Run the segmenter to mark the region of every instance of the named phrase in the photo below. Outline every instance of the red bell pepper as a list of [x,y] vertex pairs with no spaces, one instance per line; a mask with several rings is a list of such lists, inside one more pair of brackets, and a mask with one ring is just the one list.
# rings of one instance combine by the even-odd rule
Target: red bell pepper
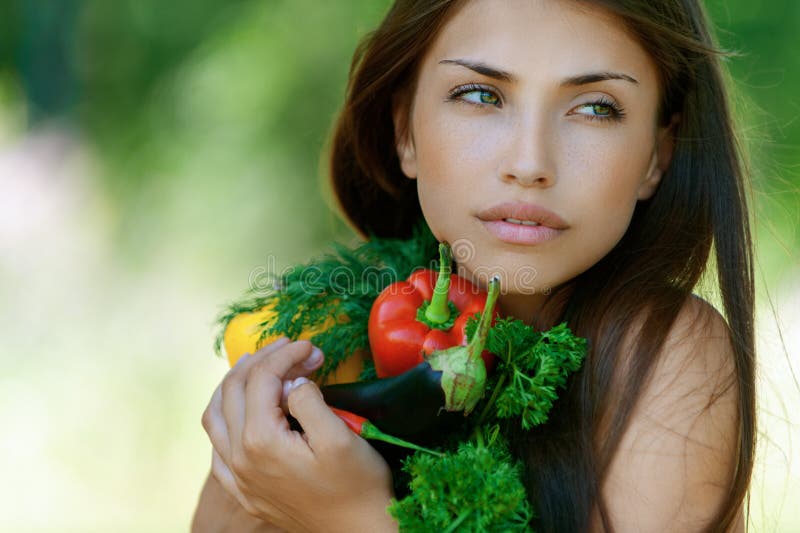
[[[407,280],[394,283],[385,288],[372,305],[368,325],[369,342],[377,376],[382,378],[401,374],[422,362],[426,356],[434,351],[467,344],[465,329],[468,319],[483,310],[487,299],[487,293],[467,280],[451,273],[450,247],[445,243],[439,245],[440,259],[440,271],[421,269],[411,274]],[[484,350],[481,354],[489,372],[494,366],[494,355]],[[496,309],[493,313],[493,321],[499,314]]]

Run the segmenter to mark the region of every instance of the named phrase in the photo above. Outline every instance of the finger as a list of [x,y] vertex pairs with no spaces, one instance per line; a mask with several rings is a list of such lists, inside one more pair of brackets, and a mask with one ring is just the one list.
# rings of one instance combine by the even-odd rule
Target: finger
[[221,385],[221,410],[226,426],[230,445],[228,455],[224,457],[229,461],[233,461],[233,455],[241,446],[241,439],[245,418],[245,386],[251,369],[273,357],[277,357],[281,349],[291,344],[288,338],[283,337],[259,349],[255,354],[248,356],[243,356],[234,367],[229,370]]
[[231,377],[230,391],[223,389],[223,402],[226,406],[225,393],[231,395],[229,410],[224,410],[230,436],[232,450],[239,450],[242,445],[242,435],[247,427],[248,444],[246,452],[251,455],[270,447],[272,438],[293,439],[282,405],[283,381],[291,370],[306,363],[306,369],[310,370],[322,363],[323,353],[308,341],[303,340],[290,343],[262,358],[257,351],[251,362],[245,362],[243,368],[247,373],[245,384],[238,375]]
[[[282,391],[280,403],[280,406],[284,414],[289,414],[288,405],[288,396],[293,386],[294,380],[292,379],[287,379],[282,381]],[[294,379],[299,379],[298,377]],[[302,378],[303,376],[299,376]]]
[[253,353],[245,353],[228,372],[230,374],[246,374],[247,370],[256,362],[292,342],[288,337],[283,336],[261,347]]
[[291,391],[294,388],[308,381],[308,378],[304,376],[300,376],[294,379],[287,379],[283,380],[282,385],[282,391],[280,403],[280,406],[285,415],[289,415],[288,398]]
[[233,461],[233,455],[240,446],[242,428],[244,423],[245,403],[244,390],[247,377],[246,368],[255,364],[244,359],[253,359],[251,356],[242,359],[228,372],[220,386],[221,394],[220,409],[228,434],[230,447],[228,453],[224,455],[226,461]]
[[302,381],[289,392],[288,403],[290,414],[297,419],[305,433],[307,443],[316,456],[330,449],[340,449],[352,444],[354,436],[344,423],[330,409],[325,403],[322,395],[317,385],[309,381]]
[[288,414],[288,405],[287,401],[289,391],[293,382],[298,378],[303,377],[308,377],[318,368],[322,365],[324,358],[322,351],[317,347],[313,345],[312,351],[308,358],[299,364],[292,367],[283,379],[283,389],[280,404],[284,412]]
[[226,491],[237,500],[240,505],[250,514],[254,514],[257,510],[250,503],[238,486],[235,476],[222,458],[216,451],[212,451],[212,474]]
[[243,450],[250,459],[256,461],[266,461],[271,457],[279,457],[285,460],[288,455],[302,454],[310,451],[299,433],[291,429],[284,410],[281,405],[282,397],[289,394],[289,389],[295,381],[309,381],[304,376],[292,381],[282,380],[268,370],[267,365],[258,365],[251,370],[246,386],[246,406],[242,445]]
[[286,336],[282,336],[270,343],[263,346],[251,355],[258,355],[262,356],[273,352],[292,341]]
[[208,405],[202,416],[202,426],[208,435],[214,450],[227,460],[230,460],[230,439],[224,417],[222,411],[222,392],[221,385],[216,388]]
[[290,368],[284,376],[284,380],[291,381],[299,377],[308,377],[324,363],[324,356],[322,351],[317,347],[312,345],[311,353],[306,359]]
[[[269,357],[264,358],[260,356],[254,365],[264,365],[262,370],[276,375],[282,379],[286,377],[289,371],[309,358],[314,348],[312,344],[306,340],[298,340],[288,344],[271,353]],[[314,361],[310,366],[312,369],[317,364],[321,363],[321,361]],[[259,356],[258,352],[253,357]]]

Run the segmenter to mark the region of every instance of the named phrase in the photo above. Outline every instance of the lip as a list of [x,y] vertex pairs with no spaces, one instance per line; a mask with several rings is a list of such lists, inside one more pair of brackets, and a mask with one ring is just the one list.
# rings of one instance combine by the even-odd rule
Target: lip
[[556,230],[563,230],[569,227],[567,223],[555,213],[543,207],[534,204],[522,202],[504,202],[480,211],[477,216],[484,222],[501,221],[506,218],[512,218],[520,220],[536,222],[541,226]]
[[[531,245],[540,244],[558,237],[565,230],[569,227],[563,219],[551,211],[534,204],[519,202],[504,202],[479,212],[478,217],[488,232],[503,242],[514,244]],[[512,218],[520,220],[537,222],[538,226],[527,226],[504,221],[505,218]]]

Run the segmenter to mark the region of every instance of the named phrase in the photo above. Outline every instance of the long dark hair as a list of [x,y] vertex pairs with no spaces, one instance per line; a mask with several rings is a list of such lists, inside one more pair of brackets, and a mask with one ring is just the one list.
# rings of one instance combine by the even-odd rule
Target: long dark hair
[[[708,27],[706,14],[696,0],[601,0],[593,2],[619,17],[657,63],[663,88],[659,114],[662,126],[676,113],[680,113],[672,162],[653,198],[637,206],[630,227],[618,245],[601,262],[551,294],[541,326],[565,317],[577,334],[589,339],[591,348],[586,362],[558,403],[549,423],[528,434],[518,434],[512,438],[515,455],[527,465],[529,494],[540,515],[536,528],[543,531],[585,531],[594,508],[599,510],[605,530],[612,530],[599,489],[631,417],[631,413],[675,321],[713,257],[724,316],[727,321],[736,366],[731,385],[738,390],[739,451],[728,494],[709,530],[724,532],[735,519],[749,485],[755,448],[754,298],[752,253],[745,188],[745,172],[733,125],[719,53]],[[356,229],[365,235],[407,237],[421,213],[415,182],[403,176],[396,154],[392,104],[414,85],[420,61],[442,27],[464,0],[396,0],[380,26],[361,43],[354,56],[345,104],[334,131],[331,149],[331,186],[342,210]],[[625,354],[624,340],[634,333],[635,341]]]

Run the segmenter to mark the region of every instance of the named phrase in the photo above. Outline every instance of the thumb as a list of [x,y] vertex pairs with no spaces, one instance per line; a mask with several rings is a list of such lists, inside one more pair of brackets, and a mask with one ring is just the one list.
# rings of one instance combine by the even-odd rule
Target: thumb
[[293,381],[288,397],[288,406],[290,414],[294,417],[303,429],[309,446],[315,454],[322,450],[340,445],[349,445],[354,436],[342,420],[335,415],[324,401],[321,391],[315,383],[301,377]]

